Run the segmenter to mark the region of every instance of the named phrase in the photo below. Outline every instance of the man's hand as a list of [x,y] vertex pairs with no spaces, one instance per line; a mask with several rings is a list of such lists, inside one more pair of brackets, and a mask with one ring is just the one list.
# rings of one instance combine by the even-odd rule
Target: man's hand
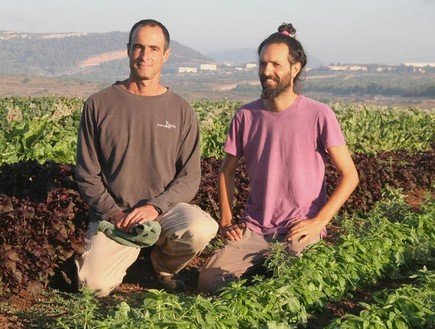
[[109,221],[114,224],[117,229],[128,232],[131,232],[135,225],[142,224],[148,221],[152,221],[156,219],[159,214],[153,205],[146,205],[134,209],[130,212],[126,214],[122,212],[119,212],[112,216]]
[[315,236],[319,236],[323,228],[323,225],[321,221],[314,218],[306,219],[297,222],[291,225],[288,232],[286,236],[286,241],[296,241],[302,243]]
[[118,211],[118,212],[112,215],[108,220],[111,223],[115,226],[115,228],[119,229],[120,226],[127,214],[122,211]]
[[239,224],[233,224],[222,226],[221,225],[220,231],[221,237],[225,240],[235,241],[240,240],[243,236],[243,231],[246,227],[246,223],[241,223]]

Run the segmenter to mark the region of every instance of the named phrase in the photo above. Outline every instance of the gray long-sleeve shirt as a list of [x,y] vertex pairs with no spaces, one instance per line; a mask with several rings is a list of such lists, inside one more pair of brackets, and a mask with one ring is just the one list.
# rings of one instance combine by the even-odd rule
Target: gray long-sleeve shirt
[[122,89],[117,83],[87,98],[84,106],[79,130],[76,169],[76,178],[81,195],[90,206],[90,220],[105,220],[119,211],[147,204],[155,205],[164,212],[174,203],[191,201],[197,192],[201,178],[200,165],[199,132],[197,117],[189,103],[168,89],[163,95],[144,97],[131,94]]

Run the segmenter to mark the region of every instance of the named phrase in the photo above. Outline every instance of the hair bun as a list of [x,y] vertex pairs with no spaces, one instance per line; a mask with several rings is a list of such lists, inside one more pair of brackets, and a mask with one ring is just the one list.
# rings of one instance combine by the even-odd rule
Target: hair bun
[[296,33],[296,30],[291,23],[286,23],[284,22],[279,26],[278,31],[279,32],[285,35],[292,36],[290,37],[295,37]]

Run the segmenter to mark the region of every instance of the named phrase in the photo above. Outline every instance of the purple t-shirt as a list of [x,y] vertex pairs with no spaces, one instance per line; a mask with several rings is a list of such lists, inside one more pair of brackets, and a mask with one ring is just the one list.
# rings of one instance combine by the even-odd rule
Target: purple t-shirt
[[326,202],[327,198],[325,179],[325,162],[328,155],[326,149],[335,146],[344,145],[345,141],[334,112],[325,104],[320,103],[300,95],[291,106],[280,112],[270,112],[265,109],[261,99],[245,105],[238,110],[233,119],[227,135],[224,151],[239,158],[244,156],[250,183],[251,193],[245,207],[245,213],[241,221],[246,222],[249,228],[260,234],[283,233],[287,232],[289,224],[297,220],[314,217]]

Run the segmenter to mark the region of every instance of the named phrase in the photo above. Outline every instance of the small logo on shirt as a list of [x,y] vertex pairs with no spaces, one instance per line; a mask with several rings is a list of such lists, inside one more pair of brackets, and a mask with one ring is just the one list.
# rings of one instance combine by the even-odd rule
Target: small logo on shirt
[[167,120],[165,124],[157,124],[157,127],[161,127],[169,129],[175,129],[176,127],[175,125],[171,124],[170,124]]

